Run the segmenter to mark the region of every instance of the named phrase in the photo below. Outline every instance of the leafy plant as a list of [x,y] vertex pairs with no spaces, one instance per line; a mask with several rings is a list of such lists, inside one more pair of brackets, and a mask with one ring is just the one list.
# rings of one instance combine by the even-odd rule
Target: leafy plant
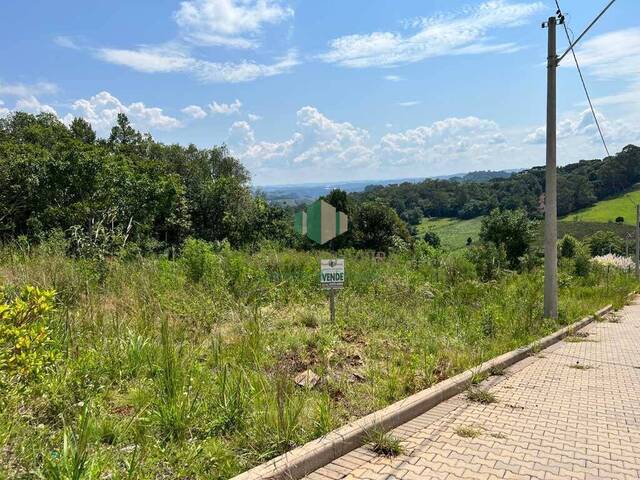
[[51,322],[53,313],[55,309],[55,290],[43,290],[36,287],[26,286],[15,298],[8,298],[5,290],[0,290],[0,327],[0,375],[7,377],[17,377],[18,384],[37,379],[60,358],[58,347],[53,337]]

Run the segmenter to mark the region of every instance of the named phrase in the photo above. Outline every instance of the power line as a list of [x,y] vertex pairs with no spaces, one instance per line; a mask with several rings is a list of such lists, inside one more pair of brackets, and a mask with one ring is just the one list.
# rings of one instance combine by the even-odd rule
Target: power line
[[[611,6],[616,0],[611,0],[609,3],[600,13],[589,25],[574,42],[570,44],[568,48],[558,59],[558,64],[565,57],[570,50],[573,51],[573,48],[584,36],[593,26],[604,14]],[[560,10],[558,3],[558,0],[556,0],[556,5],[558,5],[558,10]]]
[[[562,22],[567,40],[569,44],[569,49],[558,60],[558,64],[570,49],[583,87],[595,123],[607,156],[610,156],[608,148],[597,116],[583,75],[574,49],[573,47],[580,39],[614,2],[616,0],[612,0],[600,14],[575,42],[572,42],[566,22]],[[559,2],[559,0],[555,0],[559,15],[563,18]]]

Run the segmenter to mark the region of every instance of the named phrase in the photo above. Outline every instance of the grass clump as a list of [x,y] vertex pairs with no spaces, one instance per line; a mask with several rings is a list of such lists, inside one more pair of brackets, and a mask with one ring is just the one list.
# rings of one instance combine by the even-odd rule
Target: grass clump
[[379,455],[390,457],[394,457],[404,453],[404,449],[398,439],[387,433],[379,429],[375,429],[367,434],[366,441],[369,445],[370,450]]
[[479,437],[482,433],[481,429],[468,426],[460,426],[455,429],[455,433],[459,436],[465,438],[475,438]]
[[466,396],[467,399],[474,402],[484,404],[489,404],[497,402],[497,399],[494,394],[487,390],[475,387],[468,390]]
[[570,369],[571,368],[579,370],[588,370],[593,368],[592,366],[584,364],[577,363],[575,364],[570,365]]

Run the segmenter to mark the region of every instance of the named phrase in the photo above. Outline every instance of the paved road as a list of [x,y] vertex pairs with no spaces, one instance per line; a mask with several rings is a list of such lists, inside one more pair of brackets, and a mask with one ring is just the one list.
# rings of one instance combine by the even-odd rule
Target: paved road
[[[501,478],[524,479],[640,479],[640,297],[635,302],[617,313],[619,323],[606,321],[591,324],[582,331],[590,333],[582,342],[561,342],[507,370],[505,376],[489,378],[483,386],[494,394],[499,402],[486,405],[471,402],[463,395],[456,396],[392,432],[402,443],[406,453],[393,459],[377,456],[366,447],[360,448],[309,475],[308,480],[368,479],[488,479]],[[476,429],[477,438],[460,437],[461,428]]]

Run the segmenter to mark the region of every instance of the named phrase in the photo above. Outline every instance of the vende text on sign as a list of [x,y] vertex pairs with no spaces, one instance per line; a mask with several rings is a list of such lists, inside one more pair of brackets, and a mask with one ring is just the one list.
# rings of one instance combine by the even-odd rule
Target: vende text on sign
[[321,288],[332,289],[342,288],[344,283],[345,275],[345,263],[344,259],[332,259],[328,260],[321,260],[320,283],[321,281]]

